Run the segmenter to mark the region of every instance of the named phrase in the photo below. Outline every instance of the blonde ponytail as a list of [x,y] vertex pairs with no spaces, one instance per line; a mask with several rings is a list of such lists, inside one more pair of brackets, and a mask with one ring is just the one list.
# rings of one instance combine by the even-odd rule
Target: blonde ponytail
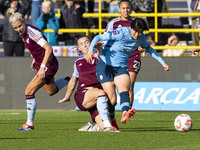
[[12,23],[16,22],[18,20],[22,22],[24,22],[24,20],[22,14],[21,14],[17,12],[15,12],[16,10],[16,8],[9,8],[6,13],[7,16],[9,16],[9,22]]

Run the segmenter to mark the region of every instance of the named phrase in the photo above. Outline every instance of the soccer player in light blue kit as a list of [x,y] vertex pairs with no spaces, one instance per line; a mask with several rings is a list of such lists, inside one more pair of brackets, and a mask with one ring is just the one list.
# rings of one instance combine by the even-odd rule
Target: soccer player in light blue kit
[[135,113],[135,109],[130,107],[129,92],[130,80],[127,66],[128,60],[132,52],[136,50],[140,46],[145,49],[151,54],[153,58],[160,62],[165,70],[168,71],[169,67],[154,49],[150,45],[145,36],[143,32],[149,29],[145,21],[141,18],[136,18],[131,22],[130,27],[123,27],[118,29],[111,32],[105,32],[104,34],[95,36],[90,46],[89,51],[86,57],[87,61],[90,63],[92,62],[93,50],[96,43],[102,40],[102,41],[113,40],[114,42],[111,46],[107,46],[109,41],[105,46],[98,62],[96,70],[97,77],[103,88],[110,100],[112,105],[116,105],[116,99],[111,97],[115,92],[115,85],[120,96],[120,103],[122,110],[122,115],[121,122],[124,123],[128,122],[133,117]]

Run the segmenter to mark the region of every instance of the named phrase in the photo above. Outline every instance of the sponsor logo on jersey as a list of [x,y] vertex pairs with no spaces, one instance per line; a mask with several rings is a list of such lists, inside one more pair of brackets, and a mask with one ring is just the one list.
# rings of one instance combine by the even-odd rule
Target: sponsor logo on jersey
[[124,50],[129,51],[133,49],[133,47],[131,46],[121,46]]
[[37,35],[35,35],[34,38],[37,42],[39,40],[39,36]]

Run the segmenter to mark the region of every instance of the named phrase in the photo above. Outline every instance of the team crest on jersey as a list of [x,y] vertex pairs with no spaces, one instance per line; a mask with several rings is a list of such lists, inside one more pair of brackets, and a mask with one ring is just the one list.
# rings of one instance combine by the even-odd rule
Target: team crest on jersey
[[115,30],[111,32],[115,35],[119,34],[119,31]]
[[30,41],[29,43],[29,38],[27,38],[26,43],[28,43],[29,45]]
[[140,43],[138,42],[135,44],[138,46],[140,46]]
[[37,42],[39,40],[39,36],[37,35],[35,35],[34,38]]
[[98,76],[100,77],[100,80],[103,80],[103,75]]

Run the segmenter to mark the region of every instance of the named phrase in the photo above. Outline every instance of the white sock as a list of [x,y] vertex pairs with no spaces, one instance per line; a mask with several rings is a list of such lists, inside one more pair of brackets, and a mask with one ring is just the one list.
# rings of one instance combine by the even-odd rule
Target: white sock
[[106,96],[99,96],[97,99],[97,109],[99,112],[99,114],[102,120],[103,120],[104,128],[109,127],[111,126],[110,121],[109,123],[108,110],[108,106],[107,102],[108,100]]
[[27,124],[31,126],[33,125],[33,122],[35,115],[37,105],[35,97],[32,95],[26,95],[27,110],[27,120],[26,124]]
[[104,122],[103,120],[104,128],[111,127],[111,124],[109,120],[105,120]]
[[33,120],[27,120],[26,124],[31,125],[29,126],[33,126]]
[[55,81],[55,82],[56,87],[57,85],[58,91],[68,84],[68,83],[72,76],[68,76],[68,77],[61,78]]

